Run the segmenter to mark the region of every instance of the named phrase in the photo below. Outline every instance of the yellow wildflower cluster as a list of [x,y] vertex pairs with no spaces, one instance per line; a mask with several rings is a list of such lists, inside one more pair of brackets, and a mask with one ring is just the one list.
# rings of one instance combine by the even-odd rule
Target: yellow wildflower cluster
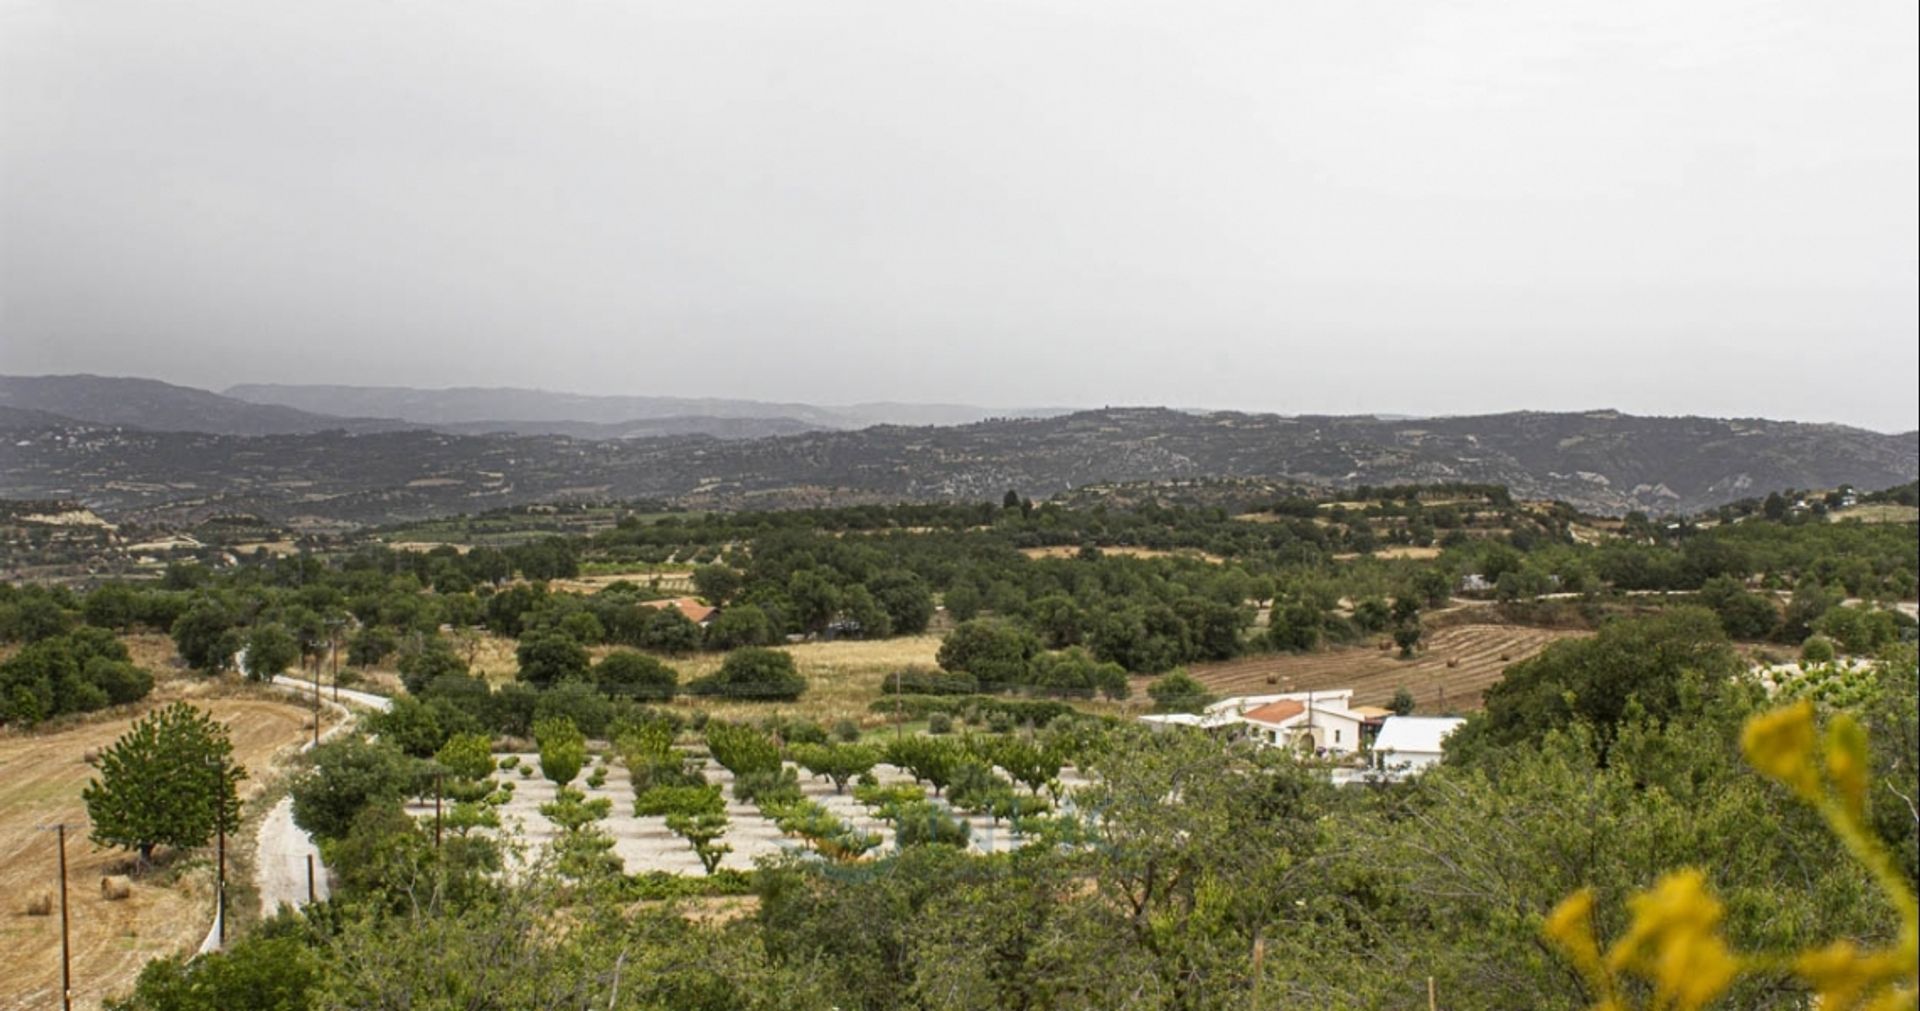
[[1724,909],[1707,888],[1705,874],[1692,867],[1667,874],[1651,889],[1629,899],[1632,920],[1626,933],[1603,953],[1592,930],[1592,890],[1584,888],[1562,901],[1546,919],[1542,932],[1565,952],[1598,997],[1594,1011],[1630,1011],[1623,979],[1631,976],[1650,984],[1655,1011],[1697,1011],[1719,998],[1742,973],[1788,969],[1818,994],[1820,1011],[1890,1011],[1915,1008],[1920,986],[1920,916],[1912,890],[1863,822],[1870,769],[1864,728],[1844,713],[1831,719],[1822,745],[1811,703],[1805,701],[1752,718],[1743,732],[1742,746],[1749,763],[1818,809],[1858,862],[1870,869],[1900,915],[1901,929],[1895,944],[1870,951],[1845,940],[1787,956],[1735,954],[1718,930]]

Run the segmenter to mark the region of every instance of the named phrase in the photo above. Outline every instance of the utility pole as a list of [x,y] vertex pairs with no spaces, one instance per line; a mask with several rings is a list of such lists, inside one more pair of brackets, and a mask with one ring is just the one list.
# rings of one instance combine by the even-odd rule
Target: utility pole
[[436,772],[434,777],[435,783],[435,810],[434,843],[437,852],[440,848],[442,840],[442,773]]
[[337,703],[339,699],[340,686],[339,681],[339,661],[338,638],[339,629],[343,623],[340,618],[336,617],[328,620],[329,644],[329,651],[331,659],[331,670],[333,682],[333,701]]
[[313,672],[313,746],[317,748],[320,743],[321,705],[321,698],[319,676],[319,664],[316,659]]
[[217,866],[216,887],[216,928],[219,947],[224,950],[226,939],[226,923],[225,919],[226,899],[225,821],[227,812],[226,795],[227,782],[224,773],[224,762],[219,758],[210,756],[205,760],[214,773],[215,779],[214,805],[215,809]]
[[313,854],[309,852],[305,856],[309,905],[315,904],[317,900],[314,860]]
[[52,825],[38,826],[41,831],[51,830],[56,832],[58,854],[57,861],[59,882],[61,962],[61,1006],[64,1011],[72,1011],[72,984],[70,962],[70,943],[68,889],[67,884],[68,872],[66,854],[66,826],[63,822]]

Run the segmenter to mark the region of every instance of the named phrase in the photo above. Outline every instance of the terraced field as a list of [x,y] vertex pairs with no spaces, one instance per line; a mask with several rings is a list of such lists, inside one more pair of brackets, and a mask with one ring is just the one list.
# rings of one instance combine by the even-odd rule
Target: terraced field
[[1535,655],[1555,640],[1588,633],[1494,624],[1463,624],[1432,631],[1417,658],[1402,661],[1395,650],[1357,645],[1309,654],[1269,654],[1221,663],[1198,665],[1189,670],[1217,696],[1353,688],[1355,705],[1385,705],[1402,686],[1412,692],[1420,712],[1431,713],[1479,709],[1484,691],[1499,679],[1507,666]]

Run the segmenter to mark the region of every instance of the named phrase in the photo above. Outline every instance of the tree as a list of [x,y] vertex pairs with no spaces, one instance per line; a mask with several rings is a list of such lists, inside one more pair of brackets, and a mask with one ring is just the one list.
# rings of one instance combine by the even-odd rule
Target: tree
[[780,750],[767,736],[757,729],[743,724],[715,720],[709,722],[704,731],[704,736],[713,759],[739,779],[750,775],[774,772],[781,768]]
[[539,749],[539,758],[543,775],[561,787],[573,781],[587,760],[586,738],[571,720],[563,718],[536,720],[534,733]]
[[107,1001],[108,1011],[228,1011],[239,1008],[297,1011],[312,1006],[312,994],[320,985],[324,967],[318,954],[299,937],[280,933],[260,933],[241,938],[222,951],[216,950],[196,957],[172,956],[151,960],[140,973],[132,995],[122,1001]]
[[611,697],[641,700],[663,700],[672,698],[678,687],[678,673],[671,667],[656,658],[631,650],[616,649],[608,653],[592,670],[594,682],[602,693]]
[[790,749],[793,760],[814,775],[828,778],[834,785],[836,794],[844,793],[847,782],[869,772],[878,763],[880,756],[877,750],[869,746],[857,744],[804,744],[794,746]]
[[1416,707],[1416,701],[1411,692],[1405,686],[1396,688],[1388,708],[1397,715],[1404,716],[1412,714]]
[[799,674],[789,653],[779,650],[751,647],[736,650],[726,656],[719,671],[688,684],[688,690],[694,694],[716,696],[752,701],[791,701],[800,697],[808,687],[805,678]]
[[174,622],[170,630],[177,651],[191,668],[208,672],[219,672],[227,669],[242,644],[234,619],[226,609],[211,601],[204,601],[194,605]]
[[301,657],[300,644],[286,628],[276,623],[265,623],[253,627],[247,637],[243,663],[248,680],[269,682]]
[[401,653],[396,666],[409,693],[420,694],[429,685],[441,677],[449,675],[467,675],[469,668],[468,663],[445,637],[435,634],[422,636]]
[[435,755],[435,762],[449,774],[464,779],[476,782],[490,777],[495,767],[490,738],[484,734],[472,733],[459,733],[451,736]]
[[653,612],[643,617],[638,646],[674,655],[690,653],[698,649],[702,641],[702,629],[675,606],[665,606],[649,609]]
[[705,641],[708,648],[726,650],[749,646],[767,646],[778,640],[778,631],[764,610],[759,605],[742,603],[728,608],[720,612],[707,628]]
[[543,689],[563,680],[585,677],[589,669],[590,658],[586,648],[570,637],[557,631],[534,631],[521,639],[516,649],[520,680]]
[[694,813],[677,813],[666,816],[666,827],[689,842],[707,875],[712,875],[725,855],[733,850],[727,844],[716,844],[716,840],[724,835],[729,825],[729,819],[723,810]]
[[137,851],[143,864],[150,860],[156,845],[184,848],[204,845],[222,825],[229,833],[239,828],[238,782],[246,776],[245,770],[232,762],[232,747],[226,727],[204,712],[181,701],[145,715],[100,756],[99,774],[82,792],[93,827],[93,841]]
[[701,565],[695,567],[692,574],[692,582],[696,592],[709,603],[718,606],[723,604],[742,588],[743,578],[737,570],[724,565]]
[[0,664],[0,723],[30,726],[44,719],[68,713],[92,711],[113,704],[122,704],[144,698],[153,687],[152,675],[130,663],[127,648],[106,629],[81,627],[60,635],[32,641]]
[[1423,630],[1420,622],[1417,618],[1397,626],[1394,631],[1393,638],[1400,651],[1400,656],[1404,659],[1410,659],[1415,655],[1415,651],[1423,636]]
[[344,737],[313,748],[310,768],[295,778],[290,788],[295,823],[304,830],[323,839],[344,839],[361,811],[375,805],[397,804],[409,793],[414,782],[413,765],[399,749],[385,740],[375,742],[356,737]]
[[945,671],[965,671],[975,676],[984,690],[992,691],[1029,683],[1030,663],[1039,651],[1038,639],[1024,628],[1002,620],[976,619],[964,622],[947,635],[936,654],[936,661]]
[[1493,750],[1541,740],[1549,731],[1578,723],[1592,730],[1603,749],[1618,726],[1632,713],[1660,722],[1710,709],[1745,666],[1725,640],[1717,618],[1704,608],[1678,608],[1652,618],[1615,620],[1591,638],[1556,642],[1530,660],[1513,665],[1485,694],[1485,711],[1457,731],[1447,744],[1449,755],[1490,756]]
[[1147,693],[1154,701],[1156,711],[1164,713],[1198,713],[1215,699],[1199,681],[1183,671],[1175,671],[1157,679],[1148,686]]

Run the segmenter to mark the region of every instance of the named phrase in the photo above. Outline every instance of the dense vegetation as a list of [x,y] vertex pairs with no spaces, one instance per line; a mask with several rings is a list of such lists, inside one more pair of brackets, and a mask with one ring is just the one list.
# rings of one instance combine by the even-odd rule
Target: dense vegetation
[[[1474,486],[1369,490],[1338,504],[1275,495],[1236,506],[1063,507],[1009,495],[985,505],[868,507],[789,513],[631,516],[594,533],[414,553],[367,543],[215,567],[179,563],[154,583],[0,589],[0,718],[17,725],[140,698],[151,685],[116,634],[163,631],[193,669],[258,678],[340,654],[349,668],[394,670],[405,689],[356,733],[317,747],[290,786],[296,822],[319,839],[338,884],[332,901],[268,922],[219,956],[154,962],[123,1006],[134,1011],[212,1008],[1235,1008],[1420,1006],[1430,980],[1448,1008],[1582,1008],[1604,995],[1542,932],[1570,894],[1587,897],[1591,936],[1622,937],[1639,894],[1687,866],[1725,903],[1717,926],[1739,951],[1785,951],[1842,938],[1864,945],[1900,943],[1900,916],[1866,867],[1835,858],[1831,821],[1741,760],[1741,729],[1780,699],[1807,699],[1825,725],[1864,728],[1859,823],[1909,890],[1920,873],[1914,623],[1879,603],[1914,596],[1920,548],[1915,524],[1836,523],[1766,506],[1683,522],[1601,521]],[[1411,781],[1335,787],[1323,763],[1287,751],[1091,715],[1146,673],[1153,709],[1192,712],[1209,698],[1182,666],[1259,651],[1310,651],[1361,639],[1418,650],[1433,612],[1461,593],[1504,601],[1503,615],[1582,623],[1595,630],[1514,665],[1448,745],[1448,761]],[[880,638],[939,633],[936,667],[903,667],[875,686],[873,710],[901,722],[883,734],[780,715],[812,688],[783,645],[794,639]],[[136,849],[193,845],[225,803],[210,798],[189,824],[146,824],[140,785],[218,737],[170,709],[118,748],[96,796],[125,810],[103,840]],[[601,796],[610,761],[625,765],[635,814],[658,818],[699,860],[688,876],[623,873]],[[554,840],[525,869],[495,831],[519,781],[552,780]],[[729,802],[752,805],[792,846],[749,870],[726,864]],[[1809,988],[1778,967],[1728,978],[1724,1007],[1803,1008]],[[804,792],[805,776],[871,811],[895,833],[889,847]],[[484,632],[510,641],[518,676],[494,685],[471,671]],[[986,856],[970,849],[968,813],[1012,834],[1013,851]],[[1807,662],[1756,676],[1747,657],[1764,641]],[[704,628],[667,601],[690,594],[721,609]],[[423,796],[446,802],[439,833],[406,810]],[[694,917],[679,903],[694,898],[745,902]],[[700,772],[706,755],[731,774],[730,795]],[[914,781],[887,786],[872,774],[883,762]],[[691,590],[660,578],[668,566],[691,569]],[[503,736],[538,757],[496,757]],[[580,573],[620,576],[589,588]]]

